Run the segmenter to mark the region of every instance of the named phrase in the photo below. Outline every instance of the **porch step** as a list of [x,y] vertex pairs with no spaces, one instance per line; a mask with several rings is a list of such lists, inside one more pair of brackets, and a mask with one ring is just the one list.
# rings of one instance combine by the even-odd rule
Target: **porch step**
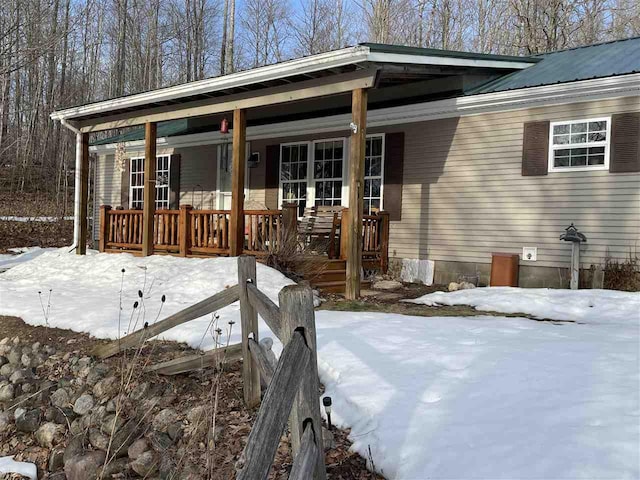
[[[312,284],[314,288],[316,288],[322,293],[345,293],[346,280],[340,281],[329,281],[315,282]],[[366,288],[370,287],[371,283],[370,281],[361,281],[361,288]]]

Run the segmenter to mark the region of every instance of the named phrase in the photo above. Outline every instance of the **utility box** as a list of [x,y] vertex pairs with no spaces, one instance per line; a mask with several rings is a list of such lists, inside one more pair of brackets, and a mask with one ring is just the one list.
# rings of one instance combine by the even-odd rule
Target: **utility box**
[[518,287],[519,258],[519,254],[503,253],[492,253],[492,259],[490,279],[490,286],[507,286]]

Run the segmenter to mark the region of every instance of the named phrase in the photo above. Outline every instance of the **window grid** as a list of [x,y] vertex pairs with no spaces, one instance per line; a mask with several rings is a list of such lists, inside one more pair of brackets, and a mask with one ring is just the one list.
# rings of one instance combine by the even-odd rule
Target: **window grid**
[[550,151],[549,166],[551,171],[603,169],[608,168],[608,155],[610,132],[610,118],[595,118],[568,122],[552,122],[550,129]]
[[383,136],[371,136],[366,139],[365,150],[364,192],[364,204],[363,211],[365,215],[370,215],[379,211],[382,206],[383,159]]
[[338,140],[314,141],[313,176],[315,183],[315,206],[338,206],[342,204],[343,168],[344,146],[344,140]]
[[308,158],[308,144],[307,143],[295,144],[281,145],[280,179],[282,187],[282,200],[290,203],[298,203],[298,216],[303,215],[307,200],[307,180]]
[[[156,176],[155,209],[168,209],[170,201],[170,155],[160,155],[156,157]],[[130,163],[130,208],[135,209],[142,209],[144,204],[144,157],[132,157]]]

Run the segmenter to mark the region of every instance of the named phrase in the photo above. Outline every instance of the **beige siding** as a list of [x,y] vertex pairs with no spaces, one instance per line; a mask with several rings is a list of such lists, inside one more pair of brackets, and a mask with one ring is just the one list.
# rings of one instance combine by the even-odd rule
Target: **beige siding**
[[176,148],[175,153],[180,155],[181,160],[180,181],[180,196],[179,203],[191,205],[195,208],[216,209],[216,198],[217,186],[216,182],[217,168],[217,149],[216,145],[205,145],[199,146]]
[[99,211],[100,205],[110,205],[114,207],[119,206],[121,201],[120,187],[121,185],[121,170],[116,166],[115,159],[115,155],[107,155],[99,157],[96,163],[94,190],[94,208],[93,217],[95,220],[93,223],[93,237],[96,241],[99,236]]
[[582,261],[586,265],[600,263],[607,254],[621,258],[640,247],[640,174],[614,174],[602,171],[550,173],[546,176],[522,177],[521,166],[523,123],[528,121],[577,119],[640,110],[640,98],[627,98],[513,111],[426,122],[406,126],[402,221],[391,228],[391,252],[392,256],[486,263],[490,262],[491,251],[520,253],[523,246],[538,246],[538,262],[522,262],[538,266],[567,266],[571,246],[559,240],[560,232],[573,221],[587,237],[589,242],[583,247]]

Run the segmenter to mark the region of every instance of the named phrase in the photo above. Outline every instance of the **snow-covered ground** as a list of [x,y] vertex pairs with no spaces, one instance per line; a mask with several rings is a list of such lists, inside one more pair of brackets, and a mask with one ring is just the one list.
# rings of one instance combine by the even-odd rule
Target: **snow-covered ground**
[[[60,220],[60,217],[36,216],[0,216],[0,221],[28,222],[55,222]],[[73,216],[62,217],[63,220],[73,220]]]
[[0,254],[0,272],[25,262],[29,261],[47,251],[57,250],[54,248],[43,248],[35,246],[37,247],[26,247],[9,249],[10,254]]
[[[350,429],[355,449],[366,458],[371,453],[376,468],[388,478],[399,479],[623,479],[640,478],[640,294],[599,291],[576,292],[547,290],[479,289],[451,294],[435,294],[420,301],[466,303],[494,311],[521,312],[541,317],[582,322],[557,324],[524,319],[489,316],[465,317],[415,317],[380,313],[317,311],[320,377],[334,402],[333,421]],[[144,284],[146,319],[154,321],[162,294],[168,295],[161,318],[238,281],[234,259],[182,259],[160,256],[143,259],[125,255],[92,254],[82,258],[60,250],[43,254],[0,275],[0,314],[18,315],[31,324],[43,324],[48,295],[51,288],[50,324],[112,338],[118,334],[119,292],[123,284],[123,306],[120,331],[126,329],[138,289]],[[166,337],[208,347],[211,338],[203,334],[211,319],[207,317],[167,332]],[[280,288],[290,282],[279,273],[258,264],[258,283],[274,301]],[[231,320],[239,321],[237,305],[219,311],[222,328]],[[269,334],[267,327],[261,322],[262,336]],[[238,339],[238,323],[231,340]]]

